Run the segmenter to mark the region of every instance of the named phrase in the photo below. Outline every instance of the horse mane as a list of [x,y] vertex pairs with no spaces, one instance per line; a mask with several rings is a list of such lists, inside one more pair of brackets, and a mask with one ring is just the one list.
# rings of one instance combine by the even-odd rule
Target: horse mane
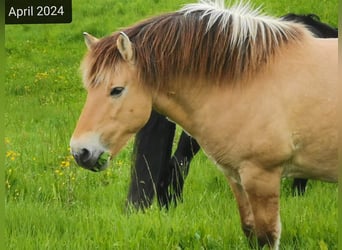
[[[249,5],[239,3],[228,9],[224,5],[224,0],[201,0],[197,3],[188,4],[178,11],[157,16],[140,22],[128,28],[123,29],[133,44],[134,56],[140,79],[144,84],[157,88],[169,88],[172,80],[187,78],[195,81],[199,79],[207,79],[214,84],[226,84],[252,76],[262,70],[279,51],[281,47],[302,41],[308,32],[303,26],[297,23],[267,16],[261,13],[259,9],[251,9]],[[103,80],[104,74],[108,74],[115,69],[117,63],[123,61],[116,46],[116,41],[118,37],[118,31],[109,36],[100,39],[86,57],[83,63],[85,82],[91,86],[95,86]]]

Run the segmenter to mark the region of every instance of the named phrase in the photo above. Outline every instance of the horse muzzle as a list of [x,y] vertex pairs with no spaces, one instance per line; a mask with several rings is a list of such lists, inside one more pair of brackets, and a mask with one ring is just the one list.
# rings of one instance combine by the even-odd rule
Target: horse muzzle
[[86,169],[93,170],[99,157],[100,156],[96,157],[96,155],[85,148],[84,148],[76,152],[72,151],[71,153],[73,156],[77,164],[82,167]]
[[75,160],[78,165],[86,169],[94,172],[98,172],[104,170],[108,167],[109,163],[109,157],[107,161],[101,157],[107,150],[99,143],[95,140],[85,140],[87,139],[80,140],[72,138],[70,142],[71,153]]

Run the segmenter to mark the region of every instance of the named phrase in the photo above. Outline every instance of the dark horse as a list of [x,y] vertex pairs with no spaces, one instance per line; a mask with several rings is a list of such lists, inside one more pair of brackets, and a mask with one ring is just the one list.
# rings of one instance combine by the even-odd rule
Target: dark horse
[[[133,164],[131,174],[131,182],[127,199],[128,203],[133,205],[137,208],[145,208],[151,205],[154,196],[157,195],[158,202],[160,206],[168,207],[171,201],[177,204],[177,201],[182,199],[182,193],[184,182],[189,170],[190,163],[195,154],[199,151],[200,147],[197,142],[183,131],[180,137],[177,148],[172,157],[171,155],[176,125],[163,116],[158,113],[153,111],[148,123],[140,131],[136,136],[133,155]],[[281,17],[286,20],[293,20],[305,24],[315,36],[323,38],[333,38],[338,37],[338,30],[320,21],[319,17],[313,14],[304,15],[289,14]],[[307,179],[294,179],[292,189],[294,194],[302,195],[305,191]]]

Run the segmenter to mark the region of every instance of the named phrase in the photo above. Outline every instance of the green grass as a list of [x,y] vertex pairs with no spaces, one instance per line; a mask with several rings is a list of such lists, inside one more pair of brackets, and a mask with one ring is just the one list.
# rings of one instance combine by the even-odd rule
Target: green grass
[[[108,0],[94,1],[73,1],[73,20],[72,24],[46,25],[17,25],[6,26],[5,50],[7,67],[5,79],[6,111],[4,116],[6,157],[5,162],[5,175],[6,249],[249,249],[240,227],[236,204],[224,178],[215,167],[202,153],[196,156],[185,184],[184,201],[177,208],[171,207],[169,211],[159,210],[155,202],[145,213],[130,212],[124,207],[129,181],[131,142],[118,156],[107,171],[95,174],[77,167],[69,155],[69,140],[86,97],[79,74],[79,64],[86,50],[81,33],[86,31],[98,36],[104,36],[121,27],[128,26],[136,21],[158,13],[178,9],[186,0],[161,1],[157,0],[119,1]],[[311,181],[305,197],[295,198],[291,196],[291,180],[284,180],[282,188],[281,211],[283,230],[280,249],[337,249],[337,185]],[[262,3],[266,12],[276,15],[282,15],[288,12],[316,13],[326,22],[337,25],[337,1],[307,0],[290,1],[281,0]],[[264,1],[252,1],[258,5]]]

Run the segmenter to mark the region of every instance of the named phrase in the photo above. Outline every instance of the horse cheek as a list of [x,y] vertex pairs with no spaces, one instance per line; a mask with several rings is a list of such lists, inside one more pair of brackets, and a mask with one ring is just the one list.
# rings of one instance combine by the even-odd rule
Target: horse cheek
[[137,133],[147,122],[150,116],[151,111],[148,111],[148,109],[142,109],[141,111],[137,109],[133,108],[130,108],[128,112],[128,119],[127,124],[130,124],[130,129],[129,129],[131,133]]

